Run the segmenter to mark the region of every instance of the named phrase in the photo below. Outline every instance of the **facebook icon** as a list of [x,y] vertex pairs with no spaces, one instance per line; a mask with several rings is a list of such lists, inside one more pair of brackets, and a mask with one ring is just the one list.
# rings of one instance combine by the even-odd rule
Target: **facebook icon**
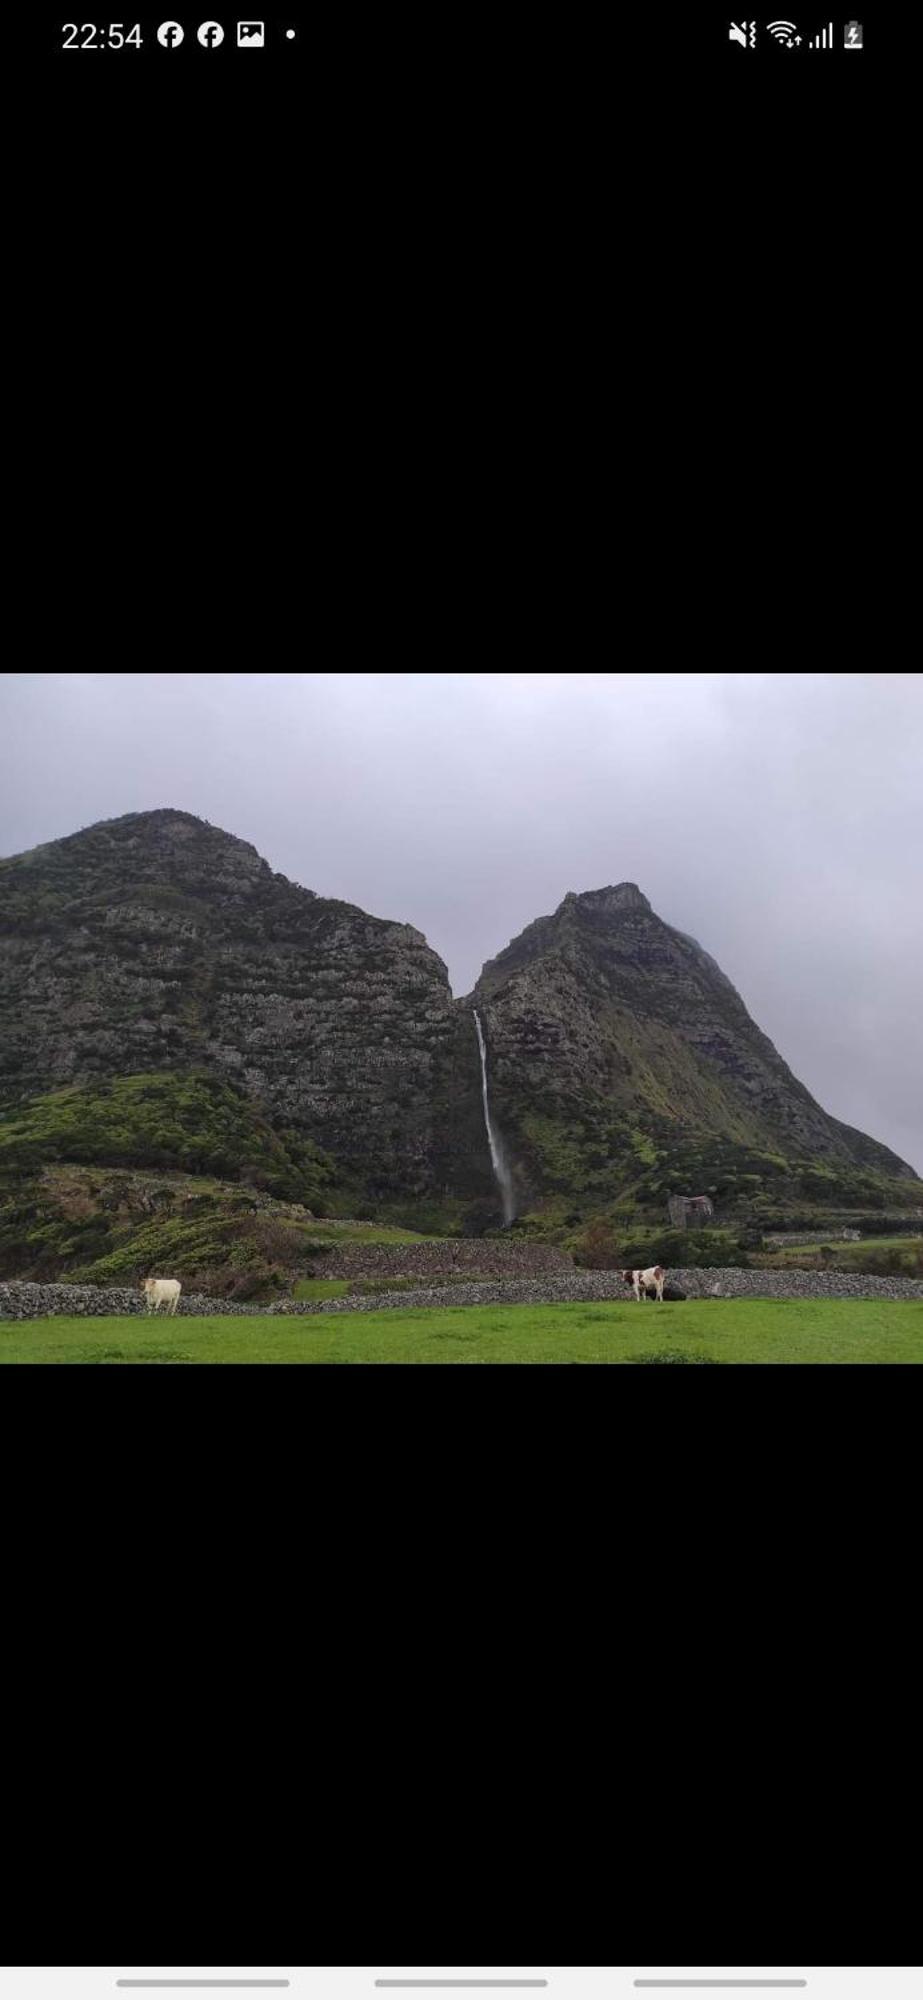
[[158,42],[169,49],[178,47],[184,40],[184,31],[181,25],[175,22],[165,22],[158,27],[157,36]]
[[214,49],[220,46],[224,39],[224,28],[218,23],[213,21],[204,23],[198,27],[198,42],[207,49]]

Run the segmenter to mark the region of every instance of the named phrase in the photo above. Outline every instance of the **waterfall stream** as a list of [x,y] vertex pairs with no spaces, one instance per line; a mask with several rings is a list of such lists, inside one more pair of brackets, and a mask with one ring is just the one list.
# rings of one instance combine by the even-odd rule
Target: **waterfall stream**
[[485,1123],[493,1171],[502,1196],[504,1223],[509,1224],[513,1219],[515,1211],[512,1177],[504,1156],[501,1144],[491,1122],[488,1093],[485,1043],[480,1020],[477,1010],[473,1010],[481,1060],[482,1090]]

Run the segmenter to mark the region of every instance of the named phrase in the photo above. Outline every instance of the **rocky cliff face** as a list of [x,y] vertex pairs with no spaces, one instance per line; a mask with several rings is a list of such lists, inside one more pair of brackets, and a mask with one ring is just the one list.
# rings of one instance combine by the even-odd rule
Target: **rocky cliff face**
[[[34,1108],[41,1095],[118,1078],[96,1119],[111,1133],[152,1072],[235,1085],[282,1132],[323,1149],[345,1187],[384,1199],[490,1199],[494,1192],[483,1121],[480,1063],[471,1007],[477,1005],[486,1033],[492,1110],[516,1167],[521,1205],[552,1190],[608,1201],[636,1181],[660,1165],[682,1192],[727,1147],[774,1154],[781,1170],[792,1157],[915,1178],[887,1149],[829,1118],[786,1066],[719,968],[697,943],[662,922],[633,883],[566,897],[557,912],[530,925],[482,974],[473,997],[453,1003],[444,965],[416,930],[317,895],[274,873],[252,846],[182,811],[164,810],[121,817],[0,863],[0,1114],[30,1104],[29,1134],[88,1119],[99,1092]],[[103,1151],[47,1149],[49,1158],[128,1160],[113,1139]],[[186,1099],[170,1110],[180,1165],[186,1164]],[[236,1128],[224,1101],[210,1112],[222,1131]],[[306,1158],[286,1139],[288,1166]]]
[[502,1130],[534,1183],[565,1185],[620,1159],[625,1173],[650,1161],[658,1143],[685,1134],[801,1159],[815,1159],[914,1178],[913,1170],[887,1150],[828,1116],[794,1075],[749,1015],[734,987],[699,944],[661,921],[636,885],[626,883],[583,894],[568,894],[553,915],[533,923],[483,970],[472,998],[486,1024],[493,1065],[493,1101]]
[[313,894],[273,872],[252,846],[181,811],[164,810],[118,818],[0,863],[0,1104],[12,1105],[66,1083],[159,1069],[209,1071],[239,1086],[277,1121],[309,1136],[332,1156],[347,1177],[374,1194],[422,1192],[444,1172],[446,1105],[467,1070],[476,1089],[476,1052],[461,1040],[445,967],[416,929]]

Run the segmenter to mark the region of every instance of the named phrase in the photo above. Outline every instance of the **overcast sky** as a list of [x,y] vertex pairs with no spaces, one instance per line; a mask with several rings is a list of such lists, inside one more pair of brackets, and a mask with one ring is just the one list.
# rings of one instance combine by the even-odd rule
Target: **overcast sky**
[[0,695],[0,852],[7,855],[126,812],[174,805],[253,842],[272,867],[310,888],[418,927],[447,964],[455,995],[469,993],[483,964],[535,917],[553,911],[566,892],[636,880],[662,918],[695,936],[717,959],[791,1067],[827,1110],[888,1144],[923,1172],[923,676],[890,674],[72,674],[9,674]]

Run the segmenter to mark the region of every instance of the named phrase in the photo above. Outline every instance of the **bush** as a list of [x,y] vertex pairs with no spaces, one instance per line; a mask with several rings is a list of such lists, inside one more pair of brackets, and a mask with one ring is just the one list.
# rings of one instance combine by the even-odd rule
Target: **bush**
[[623,1259],[612,1224],[604,1217],[598,1217],[588,1225],[581,1238],[575,1243],[573,1253],[575,1265],[581,1268],[601,1270],[621,1268],[628,1259]]
[[621,1261],[624,1267],[637,1268],[659,1263],[668,1268],[727,1267],[748,1268],[749,1260],[737,1234],[720,1230],[695,1229],[686,1231],[667,1230],[633,1238],[623,1244]]
[[906,1250],[896,1247],[865,1251],[860,1259],[850,1258],[848,1268],[853,1271],[860,1269],[866,1274],[887,1277],[895,1276],[908,1277],[923,1277],[923,1253],[919,1250]]
[[502,1228],[503,1224],[503,1214],[492,1201],[482,1200],[471,1204],[464,1212],[461,1222],[461,1236],[466,1237],[482,1237],[490,1230]]
[[256,1264],[252,1268],[242,1272],[234,1279],[226,1294],[228,1298],[244,1301],[252,1300],[266,1293],[274,1282],[274,1278],[268,1267],[262,1264]]
[[333,1179],[333,1164],[310,1141],[293,1134],[279,1135],[261,1108],[236,1088],[201,1072],[155,1072],[103,1079],[46,1093],[24,1106],[0,1114],[0,1163],[23,1172],[52,1161],[183,1171],[237,1180],[266,1190],[279,1199],[301,1201],[314,1208],[317,1188]]

